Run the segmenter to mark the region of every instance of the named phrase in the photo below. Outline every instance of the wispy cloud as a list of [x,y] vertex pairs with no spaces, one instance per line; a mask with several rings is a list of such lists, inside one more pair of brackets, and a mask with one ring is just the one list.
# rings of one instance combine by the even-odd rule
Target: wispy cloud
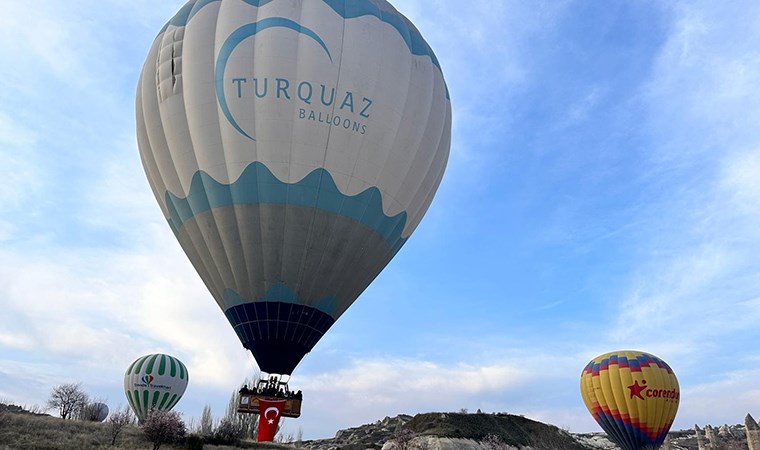
[[[623,297],[611,336],[612,340],[665,348],[685,369],[698,371],[699,367],[688,360],[697,353],[703,358],[720,358],[753,333],[753,321],[759,316],[757,275],[760,265],[755,257],[759,249],[757,222],[760,187],[751,173],[760,160],[760,136],[755,123],[760,113],[760,95],[749,80],[760,78],[760,54],[756,51],[760,36],[753,25],[760,16],[760,8],[755,4],[744,3],[739,14],[732,5],[708,2],[676,3],[673,28],[663,47],[645,95],[650,117],[648,122],[650,178],[645,197],[655,200],[639,210],[647,217],[639,234],[638,266]],[[711,367],[710,376],[734,380],[732,368]],[[707,377],[707,371],[688,374],[697,379]],[[738,390],[742,382],[736,378],[731,384]],[[694,406],[685,401],[684,410]]]
[[510,413],[531,415],[540,414],[542,420],[565,420],[563,415],[566,405],[550,407],[551,398],[564,390],[563,373],[569,369],[573,373],[580,373],[576,358],[549,353],[537,353],[529,355],[515,353],[513,358],[499,358],[481,359],[468,363],[441,364],[433,361],[408,358],[400,359],[390,356],[386,358],[354,360],[349,366],[315,375],[298,376],[298,388],[309,394],[304,401],[304,414],[313,414],[315,418],[311,432],[326,437],[337,427],[350,427],[379,420],[378,411],[388,415],[428,412],[455,412],[465,408],[474,413],[478,408],[486,412],[502,412],[507,408]]

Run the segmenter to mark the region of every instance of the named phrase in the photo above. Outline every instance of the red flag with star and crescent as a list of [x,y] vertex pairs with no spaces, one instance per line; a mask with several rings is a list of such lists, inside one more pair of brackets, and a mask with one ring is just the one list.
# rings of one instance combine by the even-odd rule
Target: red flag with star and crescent
[[259,404],[260,413],[257,440],[259,442],[272,442],[277,432],[279,422],[286,400],[274,400],[276,401],[260,399]]

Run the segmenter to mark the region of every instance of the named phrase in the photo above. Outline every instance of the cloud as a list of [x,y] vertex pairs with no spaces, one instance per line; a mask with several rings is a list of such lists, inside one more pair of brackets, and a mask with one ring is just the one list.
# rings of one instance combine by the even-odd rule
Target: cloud
[[219,309],[182,254],[171,233],[156,233],[148,247],[139,247],[137,252],[104,250],[71,254],[66,249],[47,247],[43,254],[17,253],[6,250],[0,252],[0,262],[5,269],[0,276],[4,313],[0,318],[3,331],[0,340],[6,349],[26,350],[33,346],[34,353],[24,357],[26,361],[49,361],[67,365],[93,365],[109,373],[121,371],[135,358],[145,353],[159,351],[173,354],[194,367],[193,376],[199,383],[212,386],[235,385],[242,379],[249,361]]
[[[577,379],[571,376],[568,383],[567,373],[580,374],[586,356],[552,353],[551,349],[524,351],[510,351],[508,355],[494,349],[490,355],[474,357],[467,362],[444,363],[418,358],[379,357],[354,359],[347,366],[324,370],[319,373],[299,373],[290,386],[305,391],[303,416],[309,417],[309,436],[327,437],[337,429],[351,427],[381,419],[380,415],[414,414],[428,412],[451,412],[465,408],[474,413],[478,408],[485,412],[506,412],[545,419],[553,423],[566,419],[567,405],[557,399],[573,398],[582,407],[577,389]],[[576,425],[578,421],[565,422],[565,425]],[[579,423],[586,423],[584,416]]]
[[433,362],[389,358],[377,360],[357,360],[345,369],[325,372],[314,376],[299,376],[297,386],[307,394],[304,401],[304,415],[312,416],[310,434],[326,437],[337,429],[368,423],[381,418],[378,413],[391,416],[404,413],[409,414],[432,411],[456,411],[476,402],[478,397],[503,391],[510,391],[526,384],[529,375],[524,369],[507,365],[467,365],[443,366]]
[[716,188],[719,196],[725,200],[725,204],[730,208],[732,218],[741,221],[741,233],[746,233],[748,237],[755,238],[760,234],[756,224],[760,217],[760,179],[757,175],[760,171],[760,142],[752,142],[758,147],[739,151],[735,154],[727,156],[723,163]]
[[[760,80],[760,55],[757,51],[760,35],[753,25],[760,16],[760,6],[750,2],[729,5],[710,2],[675,3],[672,28],[642,94],[650,115],[643,130],[650,139],[641,178],[647,181],[642,187],[636,257],[637,266],[621,293],[623,300],[615,314],[614,326],[607,331],[610,342],[635,345],[642,349],[657,348],[670,356],[662,355],[672,366],[690,374],[692,382],[703,382],[707,375],[693,359],[698,353],[700,361],[716,358],[720,360],[756,335],[754,323],[760,315],[756,277],[760,265],[756,257],[760,247],[760,232],[756,226],[759,211],[760,187],[752,171],[760,166],[760,133],[755,123],[760,113],[760,95],[751,80]],[[727,384],[735,376],[731,368],[713,366],[708,374]],[[705,398],[705,391],[693,388],[693,398]],[[695,405],[685,400],[684,407],[693,416]],[[749,363],[749,371],[758,367],[757,361]]]
[[719,379],[710,382],[692,385],[682,390],[682,398],[678,416],[678,423],[685,428],[690,428],[694,423],[703,426],[707,424],[722,425],[714,422],[716,417],[727,418],[728,424],[743,423],[744,415],[754,411],[760,401],[760,389],[750,380],[756,380],[760,374],[760,369],[743,369],[739,367],[731,370]]

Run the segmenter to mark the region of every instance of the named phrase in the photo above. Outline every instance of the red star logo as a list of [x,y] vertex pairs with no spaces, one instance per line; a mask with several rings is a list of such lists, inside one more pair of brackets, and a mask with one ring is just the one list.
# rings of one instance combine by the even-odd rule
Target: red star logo
[[638,380],[636,380],[633,384],[627,387],[630,391],[630,396],[631,400],[635,396],[636,396],[643,400],[644,398],[641,393],[644,390],[648,387],[646,383],[647,383],[646,380],[642,380],[642,385],[638,385]]

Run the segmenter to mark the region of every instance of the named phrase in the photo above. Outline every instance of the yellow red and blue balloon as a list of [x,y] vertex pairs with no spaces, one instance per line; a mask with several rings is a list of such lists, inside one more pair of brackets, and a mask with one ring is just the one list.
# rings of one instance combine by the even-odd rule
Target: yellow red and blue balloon
[[588,363],[581,374],[580,389],[584,403],[596,421],[612,440],[625,450],[657,449],[663,443],[676,416],[680,398],[680,391],[677,379],[671,367],[661,359],[649,353],[625,350],[606,353],[596,357]]

